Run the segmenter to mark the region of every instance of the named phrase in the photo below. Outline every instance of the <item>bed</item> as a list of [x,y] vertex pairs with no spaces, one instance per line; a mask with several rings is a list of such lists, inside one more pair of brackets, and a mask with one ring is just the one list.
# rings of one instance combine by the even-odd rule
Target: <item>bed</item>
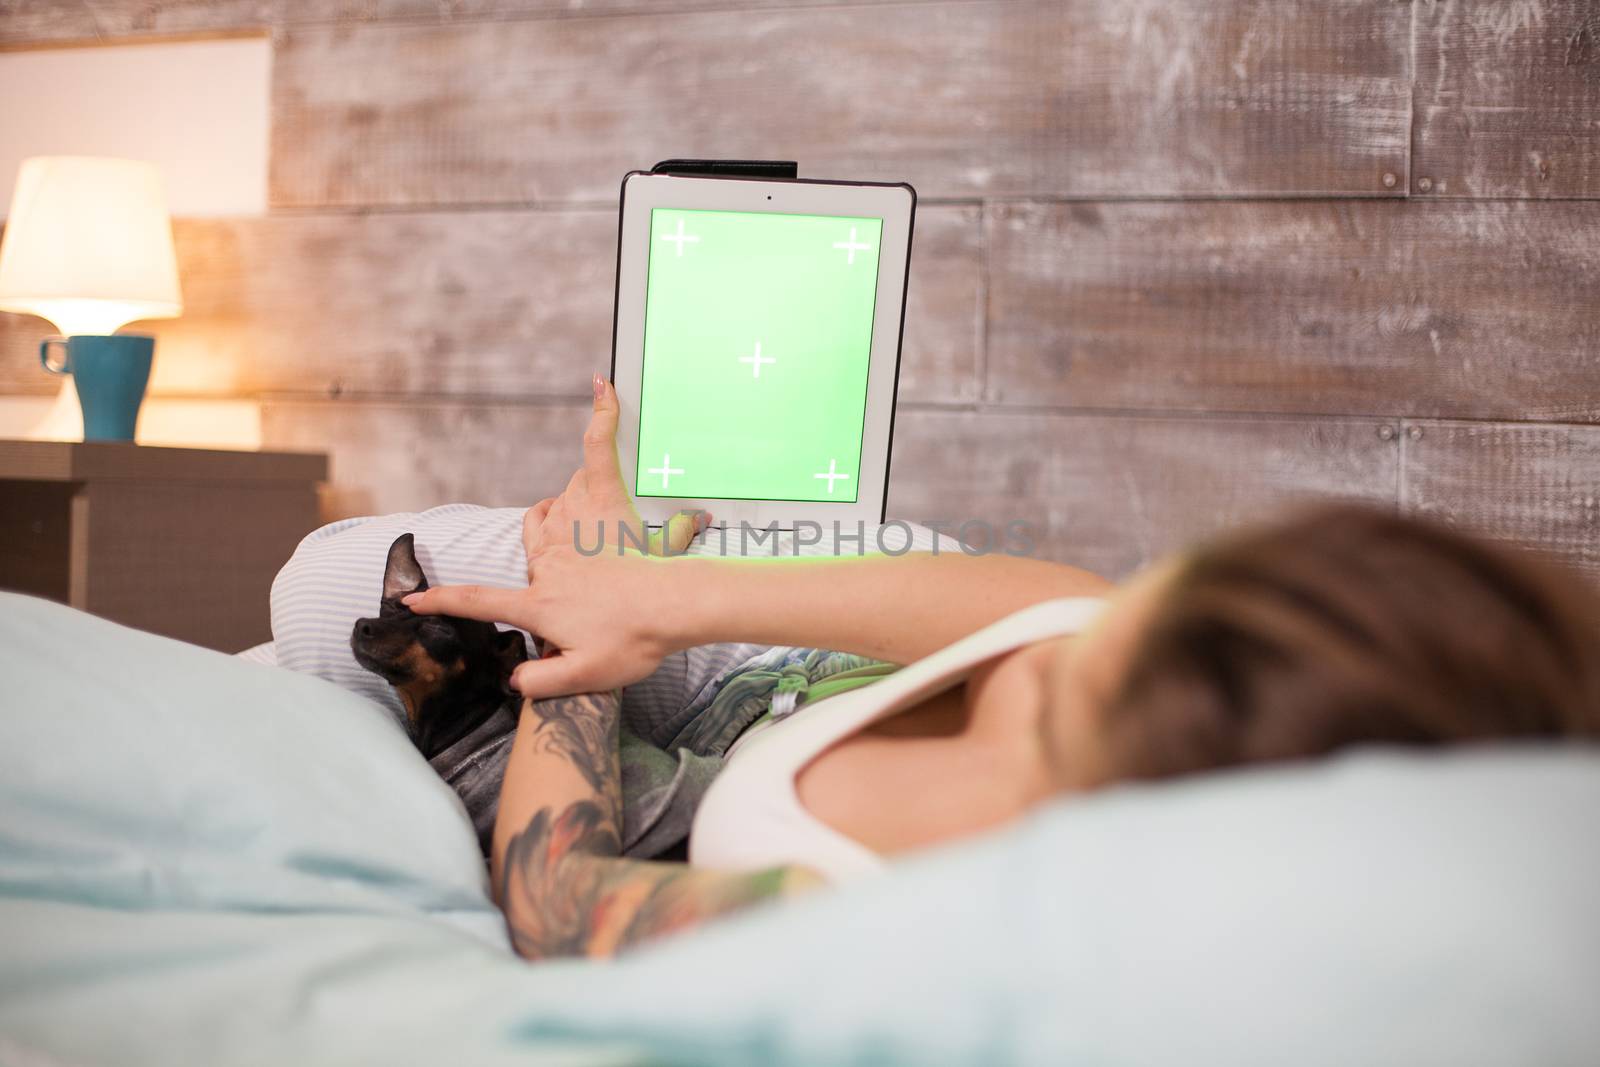
[[1495,748],[1434,757],[1372,750],[1301,768],[1234,773],[1059,802],[1005,833],[919,857],[882,878],[728,922],[609,963],[524,964],[509,953],[466,816],[383,708],[321,680],[126,629],[47,601],[0,595],[0,662],[6,682],[0,742],[0,1064],[634,1063],[1451,1064],[1600,1062],[1600,834],[1600,759],[1591,748]]

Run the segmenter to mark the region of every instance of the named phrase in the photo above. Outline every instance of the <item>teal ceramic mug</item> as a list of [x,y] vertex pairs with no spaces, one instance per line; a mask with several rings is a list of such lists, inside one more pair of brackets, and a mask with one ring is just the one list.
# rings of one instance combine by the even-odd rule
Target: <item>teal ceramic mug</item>
[[[40,361],[46,371],[56,374],[73,375],[83,414],[84,440],[131,441],[152,365],[154,338],[147,335],[76,335],[48,338],[40,345]],[[59,362],[51,363],[51,346],[59,346],[65,353]]]

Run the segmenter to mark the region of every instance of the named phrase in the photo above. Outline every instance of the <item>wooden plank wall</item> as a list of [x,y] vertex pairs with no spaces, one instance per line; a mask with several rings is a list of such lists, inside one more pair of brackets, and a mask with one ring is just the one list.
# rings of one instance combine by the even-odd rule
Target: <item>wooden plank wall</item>
[[[1600,9],[1596,0],[570,0],[80,0],[0,0],[0,47],[270,28],[275,46],[270,214],[261,218],[177,222],[187,314],[163,324],[154,389],[168,394],[260,397],[268,445],[332,451],[329,517],[451,501],[522,504],[560,487],[574,462],[587,375],[608,361],[616,186],[623,171],[674,155],[794,157],[807,175],[910,180],[921,193],[890,511],[908,519],[1022,518],[1033,525],[1041,552],[1121,575],[1172,546],[1295,501],[1333,495],[1435,515],[1600,571]],[[0,315],[0,392],[47,392],[31,352],[39,324]]]

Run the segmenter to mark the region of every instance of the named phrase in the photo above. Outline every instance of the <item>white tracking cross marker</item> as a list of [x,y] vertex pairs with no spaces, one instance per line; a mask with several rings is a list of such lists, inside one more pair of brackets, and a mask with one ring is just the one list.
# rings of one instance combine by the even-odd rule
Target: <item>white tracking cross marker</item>
[[670,463],[670,453],[664,453],[661,467],[647,469],[647,473],[661,475],[663,489],[670,489],[670,476],[686,473],[680,468],[673,468]]
[[832,247],[847,250],[847,265],[853,265],[856,251],[869,251],[872,246],[857,241],[857,231],[856,227],[851,227],[848,241],[834,243]]
[[[685,221],[679,217],[676,233],[671,233],[659,235],[662,240],[676,243],[676,254],[678,258],[682,258],[685,243],[698,243],[701,237],[685,234]],[[854,235],[852,230],[852,239]]]
[[758,340],[755,344],[755,350],[753,355],[739,357],[739,362],[752,364],[753,378],[759,379],[762,364],[775,364],[775,357],[763,357],[761,344]]
[[828,472],[815,474],[814,478],[827,480],[828,484],[827,490],[830,496],[834,491],[834,485],[837,480],[843,479],[848,480],[850,475],[836,472],[836,460],[830,458],[830,464]]

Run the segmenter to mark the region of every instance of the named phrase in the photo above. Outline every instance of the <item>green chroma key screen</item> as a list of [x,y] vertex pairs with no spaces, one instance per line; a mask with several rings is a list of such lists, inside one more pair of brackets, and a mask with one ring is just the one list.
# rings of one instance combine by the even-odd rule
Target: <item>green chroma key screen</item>
[[656,208],[652,212],[645,315],[636,493],[641,496],[795,501],[856,502],[878,271],[882,219]]

